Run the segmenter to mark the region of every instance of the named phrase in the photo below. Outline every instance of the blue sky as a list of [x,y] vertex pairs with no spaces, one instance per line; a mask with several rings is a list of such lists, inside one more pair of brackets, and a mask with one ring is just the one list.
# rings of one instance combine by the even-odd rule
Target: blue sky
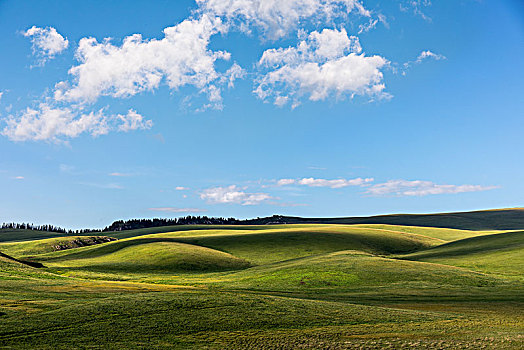
[[350,216],[405,212],[419,213],[523,206],[524,104],[523,94],[524,6],[518,1],[380,1],[332,0],[246,1],[234,0],[90,2],[4,0],[0,4],[0,189],[4,199],[0,204],[0,221],[51,223],[72,228],[104,226],[117,219],[195,215],[249,217],[277,214],[305,216]]

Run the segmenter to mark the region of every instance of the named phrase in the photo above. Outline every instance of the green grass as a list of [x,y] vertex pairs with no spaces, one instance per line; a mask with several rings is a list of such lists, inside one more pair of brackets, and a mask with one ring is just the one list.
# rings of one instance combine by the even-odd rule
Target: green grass
[[249,261],[253,264],[263,264],[302,257],[349,249],[357,250],[379,254],[410,252],[427,248],[444,242],[434,238],[414,234],[378,229],[342,227],[328,227],[324,225],[305,228],[270,229],[249,231],[241,230],[180,231],[139,236],[105,244],[47,253],[38,256],[41,260],[58,262],[73,259],[79,259],[92,258],[110,254],[131,246],[157,242],[165,242],[182,243],[219,250]]
[[64,237],[49,238],[20,242],[0,243],[0,252],[19,257],[30,257],[30,256],[42,254],[59,250],[75,248],[87,245],[95,245],[97,240],[109,238],[105,236],[66,236]]
[[401,256],[400,257],[405,259],[437,263],[467,268],[473,270],[510,278],[523,279],[524,263],[524,231],[517,231],[479,237],[469,238],[434,247],[430,249],[414,253]]
[[42,231],[27,230],[11,229],[0,229],[0,242],[24,241],[33,240],[37,240],[47,238],[51,238],[61,236],[60,234],[52,232]]
[[[450,228],[466,230],[520,230],[524,229],[524,208],[505,208],[507,209],[484,210],[480,211],[460,212],[429,214],[397,214],[366,217],[333,218],[317,219],[309,219],[308,222],[312,222],[330,224],[378,224],[399,225],[429,227]],[[307,219],[295,218],[295,223],[302,223]]]
[[58,251],[54,251],[53,244],[72,238],[66,237],[0,244],[0,250],[17,258],[30,257],[47,265],[46,269],[37,269],[0,257],[0,348],[17,349],[119,348],[241,349],[322,349],[445,348],[452,349],[520,349],[524,347],[524,285],[522,274],[524,239],[522,232],[471,231],[390,225],[321,225],[235,226],[182,226],[117,232],[118,241]]
[[[186,231],[200,231],[198,230],[206,231],[202,234],[207,234],[207,232],[215,230],[215,231],[232,230],[245,230],[249,231],[254,230],[266,230],[269,228],[273,229],[290,227],[287,225],[270,225],[272,226],[264,225],[182,225],[184,226],[175,225],[173,226],[167,226],[139,229],[120,231],[108,232],[104,233],[106,234],[119,239],[136,237],[150,234],[172,232],[177,232],[182,233]],[[295,227],[309,227],[313,225],[304,224],[302,225],[292,225]]]
[[59,263],[47,262],[48,266],[61,269],[66,268],[74,268],[105,272],[123,272],[130,273],[137,272],[141,273],[160,272],[164,273],[186,271],[213,271],[242,269],[250,266],[249,262],[226,253],[208,248],[173,242],[153,242],[127,246],[105,255],[95,254],[91,257],[80,257],[76,259],[62,259]]
[[473,231],[454,229],[446,228],[426,227],[395,225],[371,224],[360,224],[358,225],[351,225],[351,227],[368,228],[390,230],[392,231],[409,233],[421,235],[442,240],[447,242],[467,238],[503,232],[504,231]]

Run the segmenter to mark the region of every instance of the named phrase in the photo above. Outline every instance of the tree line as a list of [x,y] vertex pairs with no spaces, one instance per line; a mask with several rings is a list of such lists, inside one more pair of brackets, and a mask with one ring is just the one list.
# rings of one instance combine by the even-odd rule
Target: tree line
[[166,226],[185,225],[234,225],[238,224],[243,220],[238,220],[234,218],[225,218],[219,217],[219,218],[203,216],[188,216],[179,218],[167,219],[158,218],[152,219],[143,219],[119,220],[104,228],[101,232],[115,231],[119,231],[135,229]]
[[52,225],[48,224],[42,225],[36,225],[28,223],[3,223],[0,227],[0,229],[15,230],[26,230],[41,231],[58,233],[65,234],[81,234],[95,232],[103,232],[99,229],[81,229],[75,230],[67,229]]
[[0,227],[0,229],[19,230],[28,230],[52,232],[71,235],[78,234],[83,234],[109,232],[166,226],[187,225],[226,225],[257,224],[280,223],[284,217],[275,215],[269,218],[261,218],[240,220],[233,218],[198,216],[188,216],[177,218],[132,219],[128,220],[119,220],[115,221],[110,225],[102,229],[85,229],[75,230],[67,229],[52,225],[37,225],[26,223],[3,223]]

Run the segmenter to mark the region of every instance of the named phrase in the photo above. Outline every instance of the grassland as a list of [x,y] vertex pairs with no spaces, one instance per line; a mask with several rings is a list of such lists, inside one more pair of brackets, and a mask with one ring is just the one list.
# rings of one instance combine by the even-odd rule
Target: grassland
[[311,225],[226,226],[184,226],[126,231],[108,235],[119,239],[111,242],[67,249],[56,249],[58,241],[62,247],[78,237],[47,237],[44,233],[38,239],[0,243],[0,251],[20,259],[29,259],[43,263],[47,267],[38,269],[0,257],[0,348],[19,349],[118,348],[298,349],[381,349],[386,348],[483,349],[519,349],[524,347],[524,284],[523,280],[524,232],[496,231],[472,231],[452,229],[378,224],[338,225],[315,224]]

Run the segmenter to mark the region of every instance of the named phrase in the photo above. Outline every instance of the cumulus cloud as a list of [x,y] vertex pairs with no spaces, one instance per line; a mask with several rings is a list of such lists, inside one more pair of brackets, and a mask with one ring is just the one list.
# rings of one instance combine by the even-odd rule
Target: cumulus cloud
[[375,196],[384,196],[388,195],[401,196],[422,196],[436,194],[450,194],[483,191],[498,188],[495,186],[465,185],[454,185],[438,184],[428,181],[423,181],[417,180],[413,181],[403,180],[389,180],[389,181],[371,186],[367,189],[366,193]]
[[130,97],[144,91],[154,90],[164,83],[171,89],[175,90],[184,86],[194,86],[201,92],[207,94],[210,101],[220,104],[220,89],[215,85],[225,81],[231,86],[234,80],[242,75],[242,69],[236,64],[222,74],[215,69],[216,60],[230,60],[230,53],[223,51],[213,51],[208,48],[209,43],[212,36],[227,29],[219,18],[204,15],[197,19],[188,19],[174,26],[165,28],[163,38],[146,40],[139,33],[126,37],[120,46],[112,44],[109,39],[99,42],[94,38],[84,38],[80,40],[76,53],[76,57],[80,63],[69,70],[74,80],[73,85],[66,81],[56,84],[55,99],[59,101],[90,103],[94,102],[101,96],[120,98]]
[[260,29],[271,39],[281,38],[297,28],[299,24],[312,19],[317,22],[329,23],[338,18],[345,18],[351,12],[356,12],[363,16],[370,17],[370,12],[366,10],[360,1],[355,0],[235,0],[196,0],[202,12],[225,18],[228,23],[232,23],[245,32],[250,32],[252,27]]
[[259,68],[269,70],[260,77],[254,92],[262,100],[271,100],[277,105],[283,105],[291,101],[293,106],[300,104],[301,97],[306,96],[312,101],[324,100],[331,95],[338,97],[359,95],[380,96],[387,96],[383,91],[386,87],[382,81],[383,73],[379,70],[389,62],[381,56],[366,56],[362,51],[358,38],[354,36],[349,37],[345,29],[325,29],[321,32],[314,31],[295,47],[273,49],[265,50],[259,62]]
[[320,187],[341,188],[351,186],[363,186],[368,184],[373,181],[373,178],[366,178],[344,179],[331,179],[333,180],[314,178],[303,178],[301,179],[281,179],[277,181],[277,186],[294,185],[302,185],[312,187]]
[[232,185],[227,187],[217,187],[211,188],[204,190],[200,193],[200,198],[214,204],[221,203],[230,203],[246,205],[256,205],[261,203],[267,200],[274,199],[269,194],[265,193],[248,193],[244,192],[244,188],[240,188],[235,185]]
[[150,211],[166,212],[177,213],[190,213],[205,212],[208,210],[197,208],[186,208],[166,207],[160,207],[158,208],[149,208]]
[[58,33],[55,28],[51,27],[41,28],[34,26],[23,33],[24,36],[30,38],[32,45],[33,54],[39,57],[41,65],[42,64],[49,59],[51,59],[65,50],[69,44],[68,40]]
[[13,141],[22,141],[31,140],[36,141],[47,140],[56,142],[61,141],[65,138],[74,138],[84,133],[88,133],[95,137],[106,134],[111,130],[128,131],[138,129],[143,129],[151,127],[152,121],[146,121],[133,110],[129,110],[126,115],[106,116],[102,109],[96,112],[84,113],[76,109],[67,107],[55,107],[47,103],[41,103],[37,109],[28,108],[19,115],[15,116],[11,115],[5,121],[6,125],[1,132],[2,135],[6,136]]

